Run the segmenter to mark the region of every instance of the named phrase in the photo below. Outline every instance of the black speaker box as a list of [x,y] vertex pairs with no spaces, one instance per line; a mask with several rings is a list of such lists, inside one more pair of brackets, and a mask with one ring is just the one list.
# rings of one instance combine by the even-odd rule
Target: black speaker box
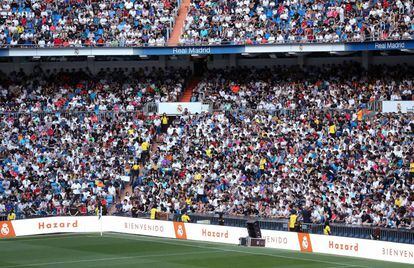
[[258,221],[248,221],[247,224],[248,233],[249,237],[254,238],[261,238],[261,232],[260,228],[259,223]]

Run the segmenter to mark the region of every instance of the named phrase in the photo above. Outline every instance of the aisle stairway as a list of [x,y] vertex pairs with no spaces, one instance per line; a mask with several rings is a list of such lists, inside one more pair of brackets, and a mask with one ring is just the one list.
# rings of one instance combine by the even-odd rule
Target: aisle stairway
[[[125,198],[127,192],[128,193],[131,195],[133,194],[134,190],[130,184],[128,183],[127,182],[124,189],[120,191],[119,198],[117,198],[116,203],[114,203],[111,207],[109,211],[109,215],[113,215],[116,211],[116,204],[122,203]],[[158,149],[158,144],[159,140],[163,140],[161,136],[156,136],[151,145],[151,155],[155,153]],[[142,176],[142,172],[143,166],[144,165],[140,164],[140,176]]]
[[175,24],[172,32],[168,41],[168,45],[171,46],[176,46],[179,44],[179,40],[183,30],[191,1],[192,0],[182,0],[180,7],[178,11],[178,15],[175,21]]
[[[183,94],[180,99],[180,102],[190,102],[192,97],[193,91],[197,86],[201,80],[201,78],[199,77],[192,77],[189,82],[183,93]],[[133,190],[131,185],[127,184],[126,186],[125,184],[125,189],[120,191],[119,198],[117,198],[116,203],[121,203],[124,199],[126,193],[132,194]],[[154,153],[157,151],[158,147],[158,142],[162,142],[163,138],[163,135],[159,135],[152,141],[151,148],[151,152]],[[109,213],[110,215],[116,212],[116,208],[115,204],[110,208]],[[141,174],[142,168],[142,164],[141,167],[140,172]]]
[[193,93],[193,91],[197,86],[201,80],[199,77],[193,77],[189,82],[183,93],[183,94],[180,99],[180,102],[191,102],[191,98]]

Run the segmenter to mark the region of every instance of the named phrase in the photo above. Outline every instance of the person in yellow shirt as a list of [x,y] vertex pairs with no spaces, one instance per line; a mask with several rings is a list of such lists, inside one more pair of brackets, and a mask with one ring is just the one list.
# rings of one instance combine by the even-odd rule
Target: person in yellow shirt
[[259,170],[256,176],[257,176],[257,180],[258,179],[264,174],[267,161],[266,158],[262,157],[259,162]]
[[327,221],[326,220],[324,229],[323,231],[324,235],[331,235],[331,231],[329,223],[329,221]]
[[143,151],[148,151],[148,150],[150,146],[150,144],[146,141],[144,141],[141,145],[142,152]]
[[7,216],[7,220],[10,221],[17,219],[16,218],[16,214],[15,214],[13,209],[12,209]]
[[168,124],[168,120],[169,122],[167,115],[164,113],[161,118],[161,129],[163,133],[166,133],[167,132]]
[[191,222],[191,220],[189,216],[188,217],[187,213],[184,213],[181,217],[181,221],[185,223],[187,223]]
[[398,197],[395,201],[395,205],[398,207],[401,207],[403,199],[402,201],[402,199],[399,195]]
[[16,27],[17,30],[19,34],[22,34],[24,31],[24,27],[20,25]]
[[136,172],[137,171],[139,171],[140,166],[138,166],[140,165],[136,163],[132,166],[132,170]]
[[329,134],[332,136],[330,137],[335,137],[336,131],[336,126],[333,122],[329,127]]
[[410,165],[410,173],[414,174],[414,162],[411,162]]
[[208,149],[207,147],[206,152],[207,157],[211,158],[212,156],[212,151],[209,147]]
[[143,141],[145,142],[142,142],[141,147],[142,152],[141,153],[141,160],[144,165],[145,163],[149,157],[149,151],[150,145],[147,141]]
[[261,158],[259,166],[260,170],[264,171],[265,170],[265,166],[267,162],[266,158]]
[[[131,169],[131,173],[130,171],[131,177],[131,182],[130,180],[131,185],[133,185],[136,179],[139,178],[140,170],[140,165],[138,163],[134,163]],[[141,184],[141,182],[138,183]]]
[[296,231],[296,226],[297,216],[296,211],[292,211],[292,212],[289,218],[289,231]]
[[197,181],[202,179],[202,177],[201,173],[197,172],[194,176],[194,180],[196,180]]
[[156,218],[156,214],[158,210],[156,209],[158,208],[153,207],[150,211],[150,218],[151,220],[155,220]]

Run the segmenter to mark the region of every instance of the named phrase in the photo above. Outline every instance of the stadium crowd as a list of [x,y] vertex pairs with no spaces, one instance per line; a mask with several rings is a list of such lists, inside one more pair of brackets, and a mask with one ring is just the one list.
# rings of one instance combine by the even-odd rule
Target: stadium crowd
[[[14,209],[19,217],[39,215],[93,214],[99,201],[107,208],[115,205],[117,213],[130,214],[140,212],[149,213],[153,208],[176,214],[187,212],[250,216],[268,218],[287,218],[292,210],[302,211],[303,220],[319,223],[326,221],[403,228],[414,228],[414,170],[410,170],[410,164],[414,162],[414,119],[412,114],[379,114],[362,112],[365,104],[372,100],[397,99],[412,99],[412,70],[406,66],[393,67],[377,66],[367,73],[355,65],[327,66],[300,71],[296,68],[215,70],[207,74],[194,98],[225,105],[218,112],[192,115],[187,112],[175,119],[162,116],[144,116],[139,109],[147,102],[178,99],[190,70],[172,69],[162,70],[113,71],[103,70],[95,76],[87,72],[64,71],[48,73],[38,69],[31,76],[21,73],[1,77],[0,160],[0,214]],[[120,192],[129,183],[133,190],[120,200]]]
[[74,0],[63,1],[59,0],[47,0],[43,1],[37,0],[5,0],[0,2],[0,46],[16,46],[20,45],[46,47],[54,46],[63,47],[73,46],[77,47],[82,46],[164,46],[167,40],[168,33],[173,25],[178,4],[176,0],[145,0],[141,1],[131,0],[80,1]]
[[412,180],[414,170],[409,169],[414,163],[414,119],[413,115],[386,115],[367,113],[364,109],[369,102],[380,100],[413,100],[413,77],[409,66],[373,66],[368,73],[357,65],[350,63],[336,66],[311,67],[307,70],[283,67],[272,69],[239,68],[222,70],[211,70],[196,89],[193,100],[201,100],[220,105],[216,114],[186,115],[179,118],[169,127],[140,176],[134,178],[134,193],[118,206],[119,211],[129,213],[133,211],[148,212],[154,207],[162,211],[179,214],[189,210],[196,213],[223,213],[227,215],[241,215],[268,218],[287,218],[292,211],[302,211],[302,221],[320,223],[327,221],[388,227],[414,228],[414,201]]
[[288,218],[292,210],[302,210],[305,222],[324,223],[327,219],[332,222],[389,227],[414,228],[413,170],[410,171],[410,163],[414,161],[414,119],[412,115],[378,115],[360,119],[356,113],[332,111],[317,113],[312,111],[286,115],[255,112],[232,112],[184,116],[175,120],[162,138],[143,171],[142,177],[134,181],[134,192],[128,201],[133,200],[138,211],[149,211],[153,206],[162,211],[180,214],[187,211],[204,214],[224,213],[225,215],[250,216],[266,218]]
[[[247,0],[242,1],[230,0],[213,1],[209,0],[192,0],[180,40],[180,44],[256,44],[294,42],[326,42],[413,39],[414,29],[413,5],[411,0],[349,1],[319,1],[297,0],[293,1]],[[164,46],[173,27],[179,4],[177,0],[155,0],[151,1],[121,0],[88,1],[36,0],[5,0],[0,2],[0,46],[78,47],[87,46]]]
[[89,70],[77,71],[60,69],[46,72],[37,67],[32,74],[28,75],[23,72],[13,72],[9,75],[0,72],[0,112],[28,112],[32,113],[66,111],[89,111],[97,113],[101,111],[127,111],[142,110],[143,104],[150,102],[159,102],[178,101],[191,70],[169,68],[165,70],[152,68],[126,70],[119,68],[114,70],[102,69],[96,74],[91,74]]
[[64,215],[68,213],[93,213],[96,208],[96,199],[103,200],[107,209],[114,203],[134,162],[145,146],[144,142],[149,142],[154,135],[154,125],[148,123],[142,113],[142,107],[146,102],[169,101],[176,101],[188,77],[188,70],[176,69],[159,70],[155,69],[139,70],[128,73],[119,69],[114,71],[102,70],[95,76],[85,71],[46,73],[38,68],[32,75],[21,73],[1,76],[0,144],[0,215],[13,208],[18,216],[49,215]]
[[233,0],[214,1],[210,0],[193,0],[186,21],[184,33],[181,37],[181,44],[259,44],[293,42],[337,42],[352,41],[413,39],[414,29],[413,3],[409,0],[353,1],[316,1],[300,0],[290,1],[250,0],[239,1]]
[[413,68],[407,65],[390,66],[380,65],[370,67],[369,71],[364,70],[360,65],[350,62],[338,65],[309,66],[302,69],[297,66],[282,66],[260,69],[238,67],[240,68],[214,69],[209,71],[196,89],[193,95],[193,101],[201,101],[214,104],[218,108],[226,109],[235,108],[255,108],[272,111],[283,109],[321,109],[325,108],[338,109],[355,109],[364,104],[374,101],[389,100],[414,100],[413,84],[414,86]]

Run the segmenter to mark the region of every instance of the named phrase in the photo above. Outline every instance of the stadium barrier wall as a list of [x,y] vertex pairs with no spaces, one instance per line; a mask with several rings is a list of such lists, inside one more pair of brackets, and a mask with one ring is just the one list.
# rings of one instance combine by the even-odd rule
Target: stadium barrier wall
[[[213,225],[164,221],[112,216],[103,216],[100,221],[97,216],[84,216],[82,217],[53,217],[0,222],[0,238],[10,238],[22,236],[61,233],[79,233],[112,232],[189,240],[234,244],[239,244],[239,238],[248,236],[247,228]],[[311,252],[336,255],[414,264],[414,245],[371,240],[312,234],[266,230],[262,230],[262,236],[266,241],[266,247],[306,252]]]

